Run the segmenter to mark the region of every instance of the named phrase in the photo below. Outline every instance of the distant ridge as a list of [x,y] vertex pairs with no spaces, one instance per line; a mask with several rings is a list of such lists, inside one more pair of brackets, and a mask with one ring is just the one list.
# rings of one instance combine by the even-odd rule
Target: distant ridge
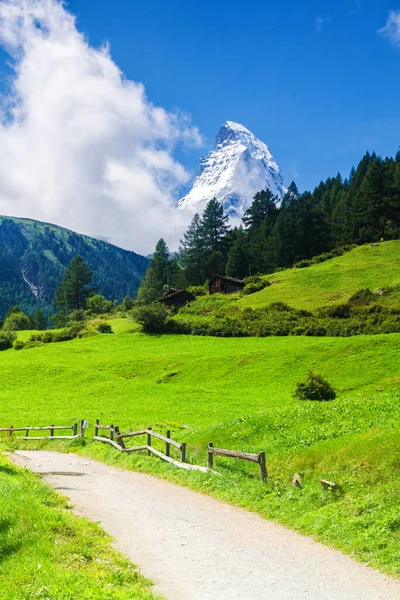
[[81,234],[76,233],[63,227],[27,218],[0,216],[0,317],[2,317],[11,305],[18,304],[28,313],[40,307],[48,314],[52,312],[55,290],[63,275],[64,269],[78,253],[82,256],[93,272],[93,281],[102,295],[111,300],[122,300],[126,295],[135,296],[143,276],[147,269],[149,262],[145,257],[130,251],[122,249],[110,243]]

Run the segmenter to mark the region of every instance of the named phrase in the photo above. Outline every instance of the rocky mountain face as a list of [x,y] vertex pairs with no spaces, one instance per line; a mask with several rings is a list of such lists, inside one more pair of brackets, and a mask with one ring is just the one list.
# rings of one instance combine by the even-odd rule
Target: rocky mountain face
[[0,216],[0,319],[12,305],[17,304],[25,311],[30,313],[39,308],[49,315],[53,310],[55,290],[62,278],[64,270],[77,254],[81,255],[93,273],[93,283],[101,294],[111,300],[122,300],[126,295],[135,296],[141,280],[147,269],[149,262],[146,258],[103,241],[88,237],[54,225],[28,219],[22,219]]
[[194,180],[192,190],[178,202],[178,206],[194,212],[202,213],[208,201],[215,197],[223,204],[225,210],[230,216],[241,217],[250,205],[255,193],[267,188],[275,195],[281,198],[286,191],[280,170],[267,145],[259,140],[246,127],[228,120],[220,129],[217,135],[215,147],[207,156],[201,160],[198,174]]

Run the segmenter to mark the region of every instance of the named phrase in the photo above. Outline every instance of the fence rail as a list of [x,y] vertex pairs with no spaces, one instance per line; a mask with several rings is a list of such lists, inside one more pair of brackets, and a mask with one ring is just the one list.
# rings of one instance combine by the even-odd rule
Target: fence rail
[[[84,437],[84,421],[80,421],[80,427],[77,422],[71,425],[63,426],[57,425],[53,425],[33,427],[29,426],[23,427],[14,427],[12,424],[10,427],[0,428],[0,432],[8,433],[11,438],[15,432],[25,432],[25,436],[20,436],[19,439],[35,441],[51,439],[54,440],[61,440],[74,439],[80,437]],[[33,431],[49,431],[49,436],[32,436],[28,433]],[[72,430],[72,435],[54,435],[55,431],[59,431],[62,430]],[[79,432],[77,431],[79,426]]]
[[[165,435],[155,432],[150,426],[146,429],[124,433],[120,432],[119,427],[112,425],[108,426],[99,424],[99,420],[96,419],[94,439],[111,445],[122,452],[129,453],[140,451],[147,451],[148,455],[152,454],[163,460],[180,468],[188,470],[196,470],[204,472],[209,470],[205,467],[198,466],[186,463],[186,443],[181,443],[171,439],[171,433],[169,429]],[[124,440],[139,436],[146,436],[146,444],[135,446],[126,446]],[[165,453],[153,447],[152,438],[165,442]],[[178,461],[170,456],[171,450],[171,446],[179,450],[180,455]],[[102,430],[108,431],[108,438],[98,433]]]
[[207,462],[209,469],[213,469],[213,456],[221,456],[225,457],[238,459],[258,463],[260,468],[260,474],[261,480],[265,482],[267,480],[268,476],[266,464],[265,452],[259,452],[258,454],[254,454],[237,451],[228,450],[219,448],[215,448],[212,442],[209,442],[207,450]]

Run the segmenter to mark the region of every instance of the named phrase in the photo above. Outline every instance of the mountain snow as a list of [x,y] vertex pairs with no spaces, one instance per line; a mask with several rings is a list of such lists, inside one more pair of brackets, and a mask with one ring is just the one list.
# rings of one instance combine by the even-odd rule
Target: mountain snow
[[249,207],[256,192],[267,189],[280,198],[285,194],[286,190],[280,170],[267,145],[259,140],[246,127],[228,120],[220,129],[217,135],[215,148],[205,158],[201,159],[199,171],[193,183],[191,191],[178,202],[178,207],[195,212],[202,213],[208,201],[215,197],[223,204],[226,213],[233,217],[242,217],[245,211]]

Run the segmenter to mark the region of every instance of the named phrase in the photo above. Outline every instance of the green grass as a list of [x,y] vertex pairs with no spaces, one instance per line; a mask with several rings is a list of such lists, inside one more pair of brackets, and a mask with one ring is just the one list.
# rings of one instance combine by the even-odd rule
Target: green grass
[[244,297],[239,301],[238,305],[243,308],[247,307],[260,308],[276,301],[284,302],[295,308],[312,310],[318,307],[348,300],[350,296],[360,289],[368,288],[372,291],[393,286],[400,284],[400,240],[381,243],[375,247],[368,245],[360,246],[341,256],[322,263],[301,269],[290,269],[265,276],[272,285],[257,293]]
[[[204,465],[207,442],[212,441],[218,446],[247,451],[266,450],[270,477],[266,486],[259,483],[257,465],[217,458],[214,464],[224,477],[179,471],[153,457],[122,455],[110,447],[92,441],[81,447],[76,443],[52,443],[52,447],[86,454],[119,466],[150,472],[253,510],[302,531],[392,574],[400,575],[400,394],[399,334],[337,338],[284,337],[270,338],[227,338],[143,335],[128,319],[110,319],[115,335],[101,335],[17,351],[11,350],[0,353],[0,425],[67,424],[78,418],[117,424],[123,430],[151,425],[158,431],[172,429],[174,438],[187,442],[189,459]],[[333,384],[339,394],[336,401],[325,403],[311,403],[294,400],[292,396],[296,384],[310,369],[320,372]],[[341,486],[337,493],[321,490],[319,478],[331,479]],[[304,486],[301,491],[290,487],[294,472],[304,473]]]
[[149,582],[143,578],[132,564],[111,548],[111,541],[98,525],[72,515],[65,500],[28,471],[13,466],[0,456],[0,598],[6,600],[31,600],[35,598],[46,600],[146,600],[155,599]]

